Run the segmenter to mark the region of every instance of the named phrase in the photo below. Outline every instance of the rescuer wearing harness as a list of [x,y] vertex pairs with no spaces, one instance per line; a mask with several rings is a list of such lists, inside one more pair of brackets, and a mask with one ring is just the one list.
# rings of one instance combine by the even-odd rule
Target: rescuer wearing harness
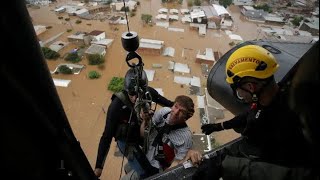
[[151,95],[152,101],[166,107],[172,107],[173,102],[163,97],[154,89],[147,86],[147,78],[146,73],[142,70],[142,76],[139,80],[139,87],[137,87],[136,75],[133,69],[129,69],[126,74],[125,79],[124,90],[118,93],[113,94],[111,104],[110,104],[107,112],[105,128],[100,140],[95,168],[95,174],[100,178],[102,171],[108,153],[112,139],[114,137],[120,150],[126,157],[131,168],[132,168],[142,177],[154,174],[153,169],[141,149],[139,145],[141,145],[140,132],[140,125],[141,123],[138,118],[134,109],[134,106],[137,100],[137,91],[142,89],[145,94],[143,95]]
[[256,45],[246,45],[236,50],[229,58],[226,64],[226,80],[230,85],[236,97],[245,103],[251,104],[250,110],[239,115],[228,121],[214,124],[206,124],[201,127],[203,132],[208,135],[215,131],[220,131],[226,129],[235,129],[244,137],[242,142],[237,147],[232,146],[217,158],[202,163],[193,178],[196,179],[218,179],[222,176],[224,180],[233,179],[282,179],[285,177],[303,177],[307,179],[312,176],[312,171],[307,169],[313,166],[312,157],[312,153],[307,142],[304,138],[299,118],[287,105],[287,94],[286,89],[275,82],[274,75],[279,66],[274,57],[268,50]]

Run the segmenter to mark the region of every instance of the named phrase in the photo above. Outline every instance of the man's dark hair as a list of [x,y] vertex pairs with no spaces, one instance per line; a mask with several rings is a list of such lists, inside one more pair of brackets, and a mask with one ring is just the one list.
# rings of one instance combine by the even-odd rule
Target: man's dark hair
[[177,103],[183,107],[187,110],[186,119],[186,120],[193,116],[193,115],[195,111],[194,109],[194,105],[193,101],[190,97],[183,95],[179,95],[181,96],[177,96],[175,100],[175,103]]

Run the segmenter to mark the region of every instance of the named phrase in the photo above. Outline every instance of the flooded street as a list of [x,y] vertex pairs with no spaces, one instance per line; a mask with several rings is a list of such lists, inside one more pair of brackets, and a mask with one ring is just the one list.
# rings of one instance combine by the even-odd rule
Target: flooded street
[[[48,7],[42,7],[39,9],[28,9],[34,25],[40,25],[51,26],[53,27],[37,37],[42,41],[45,41],[61,32],[65,33],[58,39],[67,42],[67,36],[79,31],[84,31],[89,32],[93,30],[101,30],[106,32],[107,38],[114,39],[112,46],[108,49],[106,54],[104,68],[88,65],[87,60],[83,59],[79,64],[84,64],[86,67],[79,75],[70,75],[54,74],[52,78],[67,79],[72,80],[67,88],[63,87],[57,87],[58,93],[74,133],[81,145],[92,167],[94,168],[99,140],[104,128],[106,115],[103,110],[108,108],[112,93],[106,89],[112,77],[117,76],[123,77],[128,68],[125,62],[126,53],[121,44],[121,34],[127,30],[126,25],[109,25],[108,21],[101,22],[97,20],[81,20],[82,24],[74,24],[78,17],[71,17],[71,25],[63,19],[59,21],[58,16],[69,17],[65,14],[56,15],[53,10],[57,3]],[[148,84],[155,88],[162,88],[165,96],[172,100],[178,95],[184,94],[188,95],[189,91],[188,86],[174,83],[173,80],[175,74],[167,69],[169,60],[182,63],[188,64],[191,70],[191,74],[183,74],[188,77],[199,76],[204,86],[207,80],[201,73],[200,64],[194,62],[198,50],[204,51],[206,48],[210,48],[223,54],[231,48],[229,44],[231,41],[224,31],[208,29],[205,37],[199,36],[197,30],[190,29],[188,24],[182,24],[180,20],[175,22],[170,23],[170,27],[183,28],[185,32],[175,32],[169,31],[165,28],[156,26],[144,26],[140,19],[142,14],[150,14],[154,17],[158,14],[157,10],[163,7],[160,0],[140,0],[141,5],[139,5],[135,17],[129,17],[130,30],[137,32],[140,38],[154,39],[164,41],[165,47],[171,47],[175,48],[175,57],[170,57],[145,55],[141,54],[142,59],[145,64],[144,69],[152,69],[152,63],[162,64],[162,69],[156,69],[154,80]],[[256,24],[241,19],[239,8],[233,6],[227,9],[234,18],[235,28],[233,33],[241,36],[245,41],[257,38]],[[101,179],[119,179],[121,163],[122,158],[114,156],[115,144],[113,143],[110,149],[108,157],[106,161]],[[214,134],[219,143],[223,144],[238,136],[233,130],[230,130]],[[196,133],[201,133],[199,118],[199,112],[197,109],[195,115],[187,122],[192,131]],[[102,74],[100,78],[95,80],[91,80],[86,77],[90,70],[95,70]],[[53,71],[59,63],[67,63],[62,58],[55,61],[47,61],[49,69]],[[185,0],[182,5],[176,4],[165,4],[164,7],[177,9],[188,8]],[[67,47],[59,52],[62,56],[77,46],[70,43]],[[234,116],[226,110],[225,115],[226,121]],[[197,102],[195,95],[190,95],[196,104]],[[70,32],[65,32],[68,29],[74,29]]]

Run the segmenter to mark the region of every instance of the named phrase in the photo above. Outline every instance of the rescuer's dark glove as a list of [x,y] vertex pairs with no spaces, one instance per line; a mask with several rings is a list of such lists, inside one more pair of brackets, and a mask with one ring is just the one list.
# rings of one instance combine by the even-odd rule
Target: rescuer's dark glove
[[206,134],[207,135],[208,135],[215,131],[219,131],[223,130],[222,124],[220,123],[216,124],[206,124],[201,126],[202,132]]

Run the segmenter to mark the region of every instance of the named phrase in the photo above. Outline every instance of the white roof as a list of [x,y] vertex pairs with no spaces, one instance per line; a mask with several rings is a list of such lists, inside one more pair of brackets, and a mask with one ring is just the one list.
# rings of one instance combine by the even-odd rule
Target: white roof
[[68,86],[71,81],[71,80],[58,79],[54,78],[53,79],[55,86],[65,87],[69,87]]
[[217,13],[219,16],[223,14],[227,14],[230,15],[230,13],[222,6],[214,4],[211,5],[215,8],[215,9]]
[[164,44],[164,41],[149,39],[142,38],[138,41],[145,43],[156,44],[162,44],[160,45]]
[[191,80],[190,85],[198,87],[202,87],[201,86],[200,78],[195,76],[193,76]]
[[75,10],[75,14],[80,15],[80,14],[88,12],[88,10],[84,8],[76,11]]
[[159,20],[162,19],[166,20],[167,19],[167,15],[165,14],[158,14],[155,18]]
[[98,41],[91,41],[92,44],[96,44],[100,45],[109,46],[112,44],[113,40],[114,39],[102,39]]
[[156,21],[156,26],[167,28],[169,27],[169,22],[162,22],[158,21],[157,23]]
[[226,35],[228,35],[232,34],[232,32],[228,30],[225,30]]
[[174,72],[189,73],[190,73],[190,69],[187,64],[177,63],[175,63],[174,68]]
[[143,48],[156,49],[161,49],[163,47],[164,41],[155,40],[149,39],[142,39],[144,38],[140,39],[140,43],[139,47]]
[[230,20],[224,20],[223,22],[225,23],[221,24],[221,26],[225,26],[229,27],[233,25],[231,24],[234,23]]
[[249,10],[256,10],[251,6],[243,6],[244,9]]
[[284,35],[291,35],[292,37],[293,33],[291,30],[278,28],[270,28],[272,29],[268,28],[262,28],[262,31],[268,34]]
[[77,34],[73,34],[67,37],[69,38],[83,40],[85,35],[84,33],[81,33]]
[[169,47],[165,48],[165,49],[163,53],[163,56],[169,56],[174,57],[175,49],[172,47]]
[[35,24],[34,29],[36,33],[36,35],[38,35],[46,31],[46,29],[47,31],[46,26],[40,25],[36,25]]
[[264,16],[264,19],[268,21],[277,22],[284,22],[283,19],[283,18],[275,16]]
[[64,48],[64,47],[68,45],[68,42],[58,41],[57,41],[53,43],[49,46],[50,49],[57,52]]
[[136,6],[137,2],[135,1],[130,0],[127,2],[128,6],[132,7]]
[[56,9],[53,11],[57,12],[65,10],[65,8],[63,7],[61,7]]
[[157,11],[160,13],[168,13],[168,9],[166,8],[162,8]]
[[189,9],[180,9],[180,12],[183,14],[190,13]]
[[306,31],[298,30],[299,35],[302,36],[308,36],[309,37],[313,35],[311,33]]
[[[126,25],[127,24],[127,20],[125,19],[121,19],[120,17],[120,21],[119,19],[118,24],[121,24]],[[129,18],[128,21],[130,22]]]
[[178,83],[179,84],[184,84],[189,85],[191,81],[191,78],[189,77],[178,76],[174,76],[174,82]]
[[171,9],[168,11],[172,14],[178,14],[180,12],[176,9]]
[[153,81],[155,73],[155,70],[144,69],[144,70],[146,73],[148,81]]
[[176,28],[170,27],[172,28],[168,28],[168,31],[180,32],[184,32],[184,29],[180,28]]
[[172,61],[168,61],[169,64],[168,67],[169,70],[173,70],[174,68],[174,64],[176,64]]
[[90,54],[103,54],[101,53],[105,52],[105,48],[107,47],[101,45],[93,44],[85,51],[85,53]]
[[47,27],[43,25],[34,25],[34,29],[37,31],[38,29],[42,29]]
[[206,26],[205,25],[203,26],[199,26],[199,35],[206,35]]
[[230,34],[229,37],[232,41],[233,40],[243,41],[242,37],[238,35],[234,34]]
[[197,96],[197,100],[198,108],[205,108],[205,99],[204,101],[205,96],[204,95],[202,96]]
[[206,48],[206,50],[204,54],[200,54],[200,50],[196,56],[196,58],[207,60],[211,61],[215,61],[215,60],[212,48]]
[[185,16],[181,18],[181,20],[183,23],[187,22],[191,22],[191,16],[189,15],[185,15]]
[[195,12],[194,10],[193,13],[192,11],[190,15],[192,19],[196,18],[205,17],[205,15],[204,11],[197,11]]
[[169,15],[169,19],[179,20],[177,19],[179,19],[178,15]]

